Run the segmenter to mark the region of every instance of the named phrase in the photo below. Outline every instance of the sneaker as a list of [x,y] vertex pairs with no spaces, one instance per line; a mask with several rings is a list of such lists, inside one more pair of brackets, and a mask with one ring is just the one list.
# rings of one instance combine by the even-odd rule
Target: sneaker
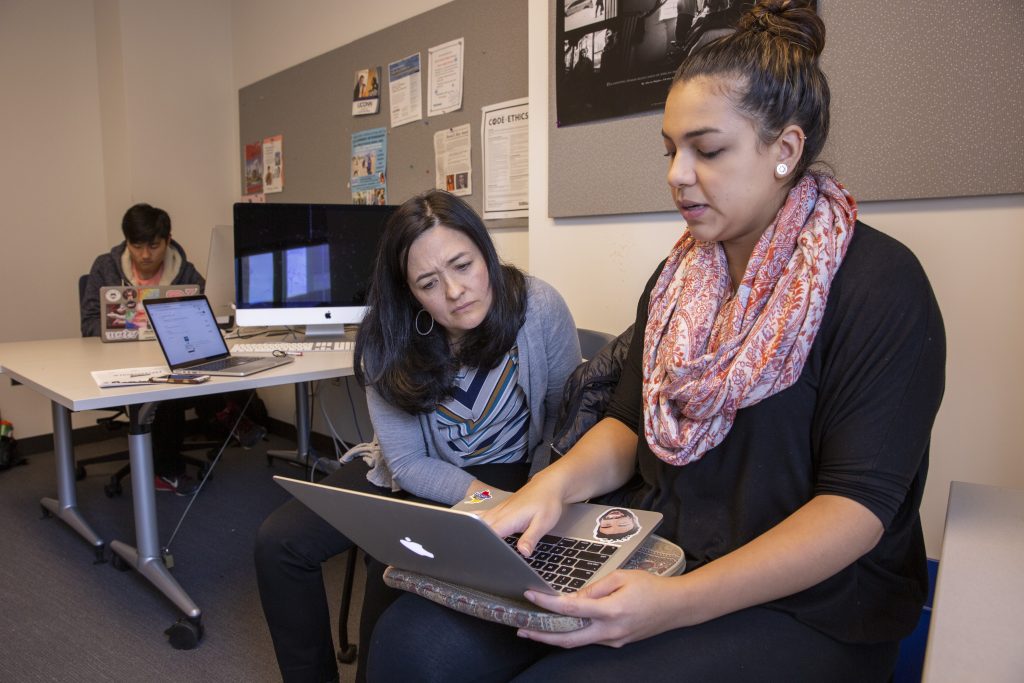
[[187,475],[184,474],[173,477],[159,476],[155,476],[155,489],[159,492],[172,492],[179,496],[188,496],[194,494],[198,486],[198,482]]

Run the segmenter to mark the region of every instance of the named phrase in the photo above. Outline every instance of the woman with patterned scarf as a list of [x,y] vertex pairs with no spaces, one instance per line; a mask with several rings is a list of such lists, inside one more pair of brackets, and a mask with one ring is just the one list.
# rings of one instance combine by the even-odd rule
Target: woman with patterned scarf
[[[614,503],[658,511],[665,517],[657,532],[685,548],[687,572],[672,578],[621,570],[575,594],[555,597],[528,592],[525,597],[546,610],[591,618],[588,627],[566,633],[519,632],[457,613],[411,595],[399,599],[377,625],[369,667],[371,680],[509,679],[536,681],[671,680],[887,681],[894,668],[900,640],[915,628],[927,589],[926,560],[918,510],[927,472],[930,433],[944,388],[945,342],[941,316],[927,279],[914,254],[895,240],[857,221],[856,202],[834,178],[811,168],[827,139],[830,91],[818,64],[826,31],[812,4],[795,0],[763,0],[744,16],[737,31],[686,57],[676,74],[666,104],[662,128],[671,194],[687,225],[682,237],[651,278],[639,302],[634,340],[609,413],[565,456],[484,517],[501,536],[522,530],[517,549],[528,556],[567,504],[615,491]],[[429,645],[412,646],[420,633],[431,633]]]

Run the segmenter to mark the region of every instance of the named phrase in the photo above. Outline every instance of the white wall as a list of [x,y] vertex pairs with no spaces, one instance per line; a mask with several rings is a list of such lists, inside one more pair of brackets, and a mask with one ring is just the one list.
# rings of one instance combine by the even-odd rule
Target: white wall
[[[191,261],[204,271],[212,225],[231,221],[231,205],[237,195],[237,97],[232,80],[230,6],[228,0],[124,1],[115,0],[5,0],[0,3],[0,130],[4,130],[4,163],[0,167],[3,197],[0,288],[0,341],[78,336],[77,276],[88,271],[94,257],[121,240],[120,218],[131,203],[145,201],[166,209],[171,216],[174,236],[184,245]],[[30,391],[10,384],[0,379],[0,412],[15,423],[16,435],[26,437],[51,432],[48,403]],[[75,415],[74,426],[89,424],[96,414]]]
[[[0,127],[4,134],[0,184],[3,208],[0,219],[0,341],[31,340],[78,335],[77,276],[88,269],[91,257],[107,246],[99,98],[93,6],[84,2],[37,2],[33,0],[6,0],[0,4]],[[51,432],[49,403],[26,387],[11,387],[8,379],[0,377],[0,413],[14,423],[16,437]]]

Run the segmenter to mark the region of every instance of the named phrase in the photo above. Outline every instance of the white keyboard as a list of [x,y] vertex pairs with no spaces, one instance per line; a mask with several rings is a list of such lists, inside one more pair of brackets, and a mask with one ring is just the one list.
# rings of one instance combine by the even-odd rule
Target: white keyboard
[[231,346],[232,353],[272,353],[276,350],[287,352],[321,352],[344,351],[354,351],[354,341],[319,341],[307,342],[271,342],[249,343],[237,343]]

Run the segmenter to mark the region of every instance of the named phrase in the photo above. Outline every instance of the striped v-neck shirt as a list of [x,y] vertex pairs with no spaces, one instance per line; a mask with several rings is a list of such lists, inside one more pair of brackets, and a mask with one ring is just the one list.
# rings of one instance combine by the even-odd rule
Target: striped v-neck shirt
[[524,391],[519,385],[519,368],[518,347],[514,346],[493,370],[461,368],[455,379],[455,389],[453,397],[439,404],[435,411],[437,427],[453,451],[461,455],[465,466],[488,463],[515,462],[526,458],[528,449],[529,410]]

